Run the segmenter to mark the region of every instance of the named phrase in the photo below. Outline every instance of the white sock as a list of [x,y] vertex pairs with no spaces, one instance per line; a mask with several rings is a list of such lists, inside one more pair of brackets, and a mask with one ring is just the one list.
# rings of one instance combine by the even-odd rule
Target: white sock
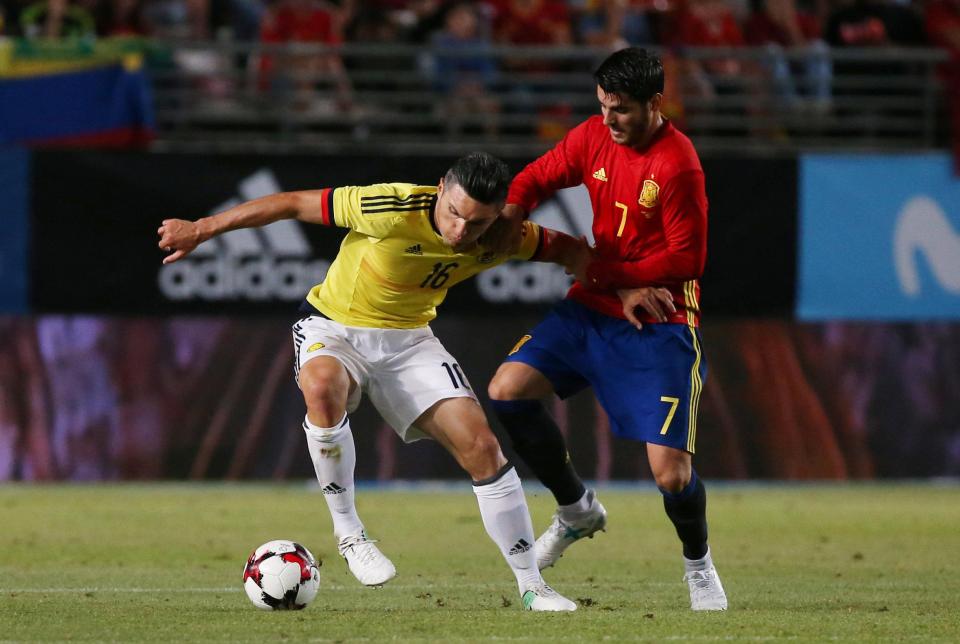
[[316,427],[305,417],[303,427],[306,435],[309,453],[313,462],[317,478],[332,517],[334,533],[338,540],[348,535],[358,534],[363,531],[363,525],[357,513],[354,501],[354,472],[356,461],[355,447],[347,414],[333,428]]
[[711,552],[708,546],[707,552],[702,559],[691,560],[684,557],[685,572],[687,573],[706,570],[713,567]]
[[591,509],[592,503],[592,498],[589,493],[589,490],[585,490],[583,496],[577,501],[572,504],[557,506],[562,515],[567,516],[583,514]]
[[537,567],[534,545],[535,541],[531,520],[520,480],[514,468],[510,469],[491,482],[474,483],[473,489],[477,497],[483,523],[489,535],[497,545],[516,577],[521,593],[531,586],[544,582]]

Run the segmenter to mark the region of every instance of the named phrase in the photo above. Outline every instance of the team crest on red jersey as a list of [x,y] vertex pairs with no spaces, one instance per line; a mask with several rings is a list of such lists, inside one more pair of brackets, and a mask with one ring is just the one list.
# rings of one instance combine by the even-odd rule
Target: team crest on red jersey
[[652,179],[646,179],[643,183],[643,188],[640,192],[640,197],[639,201],[641,206],[645,208],[654,208],[660,201],[660,186],[657,185],[657,182]]
[[638,203],[646,208],[653,208],[658,205],[659,195],[659,185],[654,181],[649,179],[644,181],[638,202]]

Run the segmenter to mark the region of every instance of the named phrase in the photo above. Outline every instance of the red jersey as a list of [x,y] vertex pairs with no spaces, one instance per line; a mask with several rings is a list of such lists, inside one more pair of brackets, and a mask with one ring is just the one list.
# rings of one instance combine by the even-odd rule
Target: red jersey
[[[597,256],[587,269],[589,286],[576,281],[567,296],[607,315],[623,318],[622,305],[615,289],[645,286],[663,286],[671,291],[677,310],[667,321],[699,326],[699,282],[706,260],[707,203],[703,170],[692,143],[667,120],[644,149],[638,150],[614,142],[600,116],[594,116],[574,128],[551,150],[529,165],[513,180],[507,202],[521,206],[529,212],[559,189],[584,183],[590,195],[594,215],[592,227]],[[652,323],[653,319],[643,314],[641,320]]]
[[320,43],[333,45],[340,44],[341,40],[333,13],[322,4],[304,3],[282,3],[266,13],[261,28],[261,41],[269,43],[288,42]]

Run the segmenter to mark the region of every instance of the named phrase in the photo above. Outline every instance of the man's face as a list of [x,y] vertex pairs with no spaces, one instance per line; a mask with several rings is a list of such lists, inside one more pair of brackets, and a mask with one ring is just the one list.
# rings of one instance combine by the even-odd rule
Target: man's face
[[470,197],[457,182],[446,187],[441,179],[438,189],[438,196],[435,214],[435,222],[446,244],[457,252],[464,252],[469,250],[476,244],[477,240],[499,216],[503,204],[483,204]]
[[660,94],[645,102],[640,102],[628,96],[616,93],[607,93],[598,86],[597,91],[597,96],[600,103],[604,123],[609,129],[611,137],[615,143],[632,147],[638,147],[646,143],[652,133],[659,112]]

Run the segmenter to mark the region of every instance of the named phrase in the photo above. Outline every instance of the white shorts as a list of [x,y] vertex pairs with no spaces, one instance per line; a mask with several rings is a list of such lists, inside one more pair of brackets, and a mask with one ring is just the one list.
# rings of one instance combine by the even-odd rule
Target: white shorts
[[358,386],[348,400],[347,411],[352,412],[358,407],[362,391],[366,393],[380,414],[406,443],[428,437],[413,422],[437,402],[448,398],[465,397],[478,399],[458,363],[445,349],[429,327],[410,329],[384,329],[346,326],[314,314],[293,325],[296,362],[295,370],[299,386],[299,370],[310,360],[319,356],[332,356],[340,361]]

